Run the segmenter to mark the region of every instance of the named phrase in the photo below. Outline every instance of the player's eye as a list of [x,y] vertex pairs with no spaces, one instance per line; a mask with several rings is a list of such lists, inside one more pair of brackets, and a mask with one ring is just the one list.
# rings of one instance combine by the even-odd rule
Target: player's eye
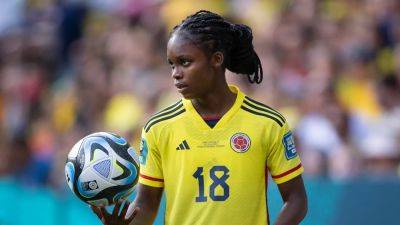
[[173,65],[172,61],[168,60],[168,64],[170,65],[171,69],[174,69],[174,63]]
[[186,67],[190,65],[191,61],[190,60],[182,59],[180,63],[181,63],[182,66]]

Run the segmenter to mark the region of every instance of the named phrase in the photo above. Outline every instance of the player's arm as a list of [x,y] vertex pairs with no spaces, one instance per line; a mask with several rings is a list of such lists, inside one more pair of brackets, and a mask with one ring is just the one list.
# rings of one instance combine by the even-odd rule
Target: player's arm
[[274,225],[298,225],[306,215],[308,207],[307,204],[307,198],[303,180],[301,175],[300,175],[284,183],[278,184],[278,187],[282,197],[284,203],[282,208]]
[[134,211],[138,209],[137,213],[130,225],[149,225],[153,224],[153,222],[157,214],[163,192],[163,188],[157,187],[148,186],[143,184],[138,184],[138,194],[135,200],[133,205],[128,208],[127,217],[134,215]]
[[302,165],[294,143],[294,138],[292,132],[291,132],[287,123],[282,126],[275,126],[275,129],[271,129],[271,133],[269,143],[271,143],[270,151],[267,160],[267,165],[273,179],[278,186],[284,203],[275,225],[296,225],[300,223],[305,216],[307,211],[307,199],[302,177],[301,174],[303,173],[304,169]]
[[[108,213],[104,207],[99,207],[91,206],[93,212],[97,215],[104,225],[151,225],[156,217],[158,209],[161,199],[163,188],[147,186],[148,185],[138,184],[137,190],[138,190],[136,198],[133,204],[130,205],[128,201],[117,203],[114,208],[112,214]],[[120,209],[123,204],[122,210]]]

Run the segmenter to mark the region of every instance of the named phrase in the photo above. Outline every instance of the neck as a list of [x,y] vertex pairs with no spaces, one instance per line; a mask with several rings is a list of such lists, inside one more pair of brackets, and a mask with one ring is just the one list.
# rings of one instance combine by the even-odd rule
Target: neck
[[192,103],[197,112],[202,116],[221,117],[231,108],[234,103],[236,98],[236,94],[230,91],[229,86],[225,83],[222,87],[215,88],[210,92],[200,98],[192,99]]

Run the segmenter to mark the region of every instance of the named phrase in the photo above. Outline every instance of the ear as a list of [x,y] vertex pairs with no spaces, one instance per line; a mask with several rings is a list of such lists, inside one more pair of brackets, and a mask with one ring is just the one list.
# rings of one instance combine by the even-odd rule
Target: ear
[[211,57],[211,62],[212,66],[217,67],[221,67],[224,61],[224,56],[222,52],[218,51],[214,53],[213,54]]

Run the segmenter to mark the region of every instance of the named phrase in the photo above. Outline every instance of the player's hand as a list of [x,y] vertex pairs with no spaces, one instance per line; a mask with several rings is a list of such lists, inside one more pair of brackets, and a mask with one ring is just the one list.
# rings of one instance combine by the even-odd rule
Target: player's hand
[[[118,201],[114,207],[112,214],[108,213],[105,208],[104,206],[98,207],[92,205],[90,206],[93,211],[98,217],[102,222],[105,225],[129,225],[129,224],[134,218],[137,214],[139,210],[139,208],[138,207],[134,208],[132,212],[128,216],[127,213],[130,203],[129,201]],[[124,205],[122,209],[120,213],[120,209],[122,205]]]

